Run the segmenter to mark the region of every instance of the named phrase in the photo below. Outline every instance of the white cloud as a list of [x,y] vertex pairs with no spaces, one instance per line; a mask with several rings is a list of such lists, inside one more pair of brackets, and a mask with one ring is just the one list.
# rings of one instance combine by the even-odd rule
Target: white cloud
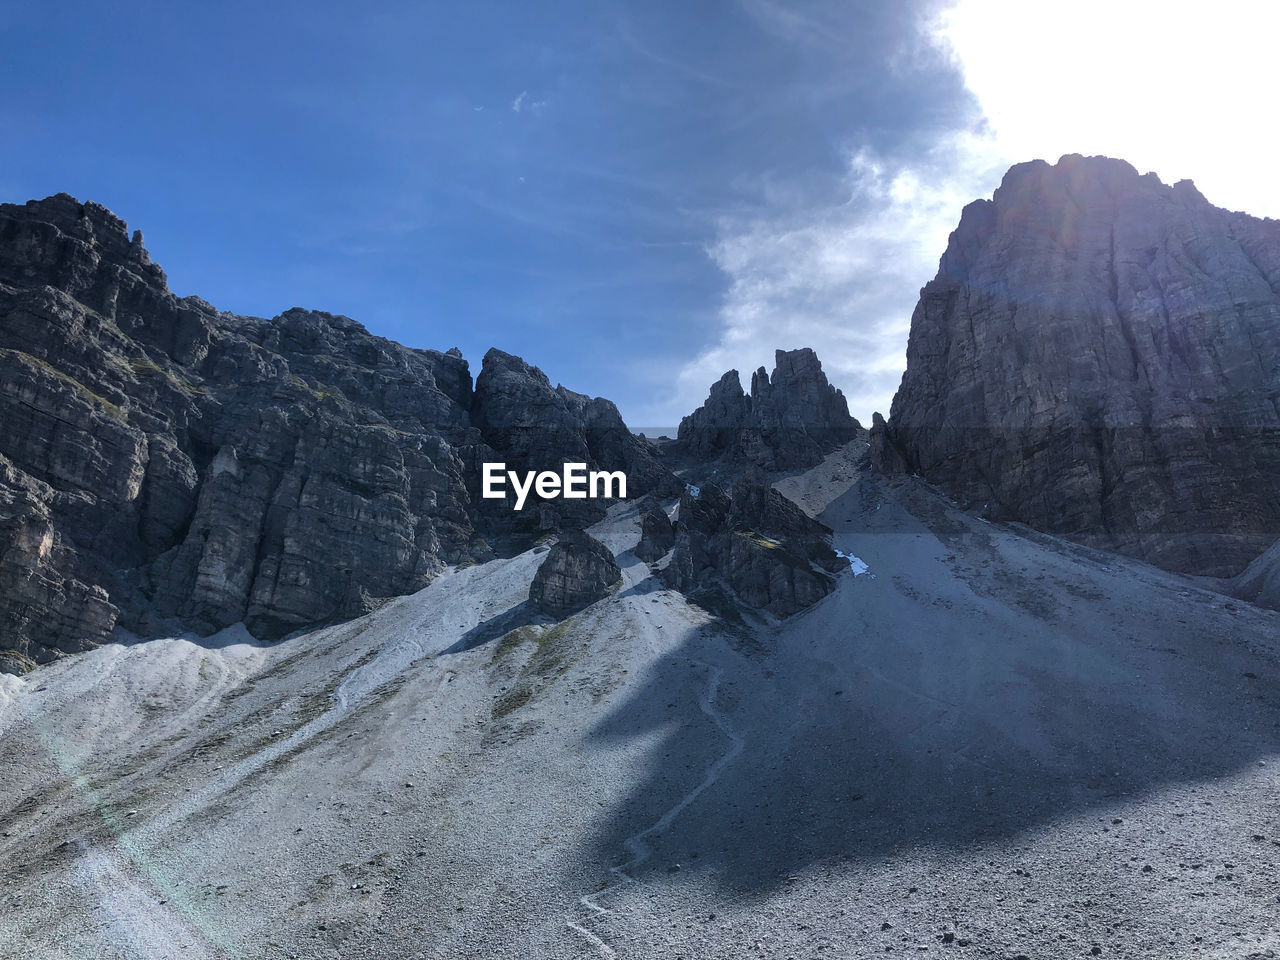
[[886,413],[903,368],[909,318],[921,285],[931,277],[962,206],[989,187],[1006,166],[983,138],[965,133],[953,135],[911,164],[892,167],[866,149],[850,157],[847,169],[848,196],[839,206],[799,209],[746,222],[725,222],[710,255],[731,281],[720,315],[723,328],[719,342],[681,370],[676,390],[689,410],[701,402],[710,383],[730,367],[741,370],[745,386],[750,371],[761,364],[771,369],[774,349],[813,346],[831,380],[845,391],[852,413],[868,424],[872,409]]
[[1066,152],[1125,157],[1142,171],[1155,170],[1166,182],[1191,177],[1213,203],[1258,214],[1280,216],[1280,180],[1273,171],[1278,142],[1264,95],[1272,88],[1270,49],[1280,28],[1280,4],[1218,0],[1211,6],[1140,0],[1080,0],[1068,6],[1012,0],[961,0],[920,29],[925,40],[950,54],[981,111],[974,126],[945,133],[926,154],[894,163],[863,148],[852,150],[846,168],[847,197],[840,204],[774,203],[758,219],[724,219],[709,254],[729,279],[718,341],[680,371],[674,405],[685,413],[701,402],[710,383],[731,366],[744,373],[771,362],[775,347],[814,346],[831,380],[846,391],[852,412],[866,423],[872,410],[886,412],[905,364],[906,333],[919,288],[931,278],[964,203],[990,193],[1009,164],[1039,157],[1053,161]]
[[541,111],[548,103],[544,100],[531,100],[527,91],[523,91],[512,101],[511,108],[513,112],[520,113],[526,110],[530,112],[537,113]]

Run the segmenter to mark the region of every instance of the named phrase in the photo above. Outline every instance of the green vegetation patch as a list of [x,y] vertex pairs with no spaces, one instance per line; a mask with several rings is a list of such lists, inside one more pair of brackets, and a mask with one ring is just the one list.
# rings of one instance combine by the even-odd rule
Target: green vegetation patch
[[570,618],[542,630],[537,638],[537,646],[525,668],[525,673],[532,673],[541,677],[559,676],[570,666],[574,658],[575,646],[569,638],[569,628],[574,619]]
[[510,631],[501,637],[495,647],[490,662],[491,666],[498,663],[523,643],[527,641],[535,640],[538,632],[534,626],[525,625]]
[[811,569],[811,563],[793,553],[782,544],[767,538],[755,531],[746,529],[738,529],[733,532],[738,536],[758,547],[776,552],[776,558],[788,566],[797,569],[807,570]]
[[753,530],[740,529],[733,531],[739,536],[763,548],[776,550],[780,548],[780,544],[767,538]]
[[502,719],[527,704],[532,698],[534,690],[529,683],[522,681],[495,700],[491,713],[493,720]]
[[502,637],[494,653],[491,665],[498,662],[524,643],[531,640],[535,643],[535,648],[510,689],[496,698],[491,712],[494,720],[502,719],[530,702],[541,684],[550,683],[563,674],[576,659],[581,645],[570,634],[571,618],[549,627],[524,626],[511,631]]
[[0,355],[15,356],[28,362],[66,384],[82,397],[91,403],[98,406],[109,416],[123,424],[128,417],[122,408],[89,389],[84,384],[40,358],[21,351],[9,349],[0,349]]
[[38,664],[32,658],[16,650],[9,648],[0,648],[0,672],[9,672],[20,676],[35,669]]
[[137,357],[129,359],[129,367],[136,378],[147,376],[158,376],[163,378],[176,389],[189,395],[195,396],[207,394],[207,389],[178,376],[168,369],[158,364],[146,357]]
[[317,401],[322,401],[329,398],[345,401],[345,396],[338,392],[322,386],[317,387],[310,384],[300,376],[293,374],[288,379],[289,384],[306,392]]

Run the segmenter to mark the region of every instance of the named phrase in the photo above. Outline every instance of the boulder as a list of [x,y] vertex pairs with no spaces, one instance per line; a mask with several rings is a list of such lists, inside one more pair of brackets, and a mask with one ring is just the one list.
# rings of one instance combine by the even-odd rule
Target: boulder
[[569,529],[561,534],[536,572],[530,588],[529,599],[536,609],[557,619],[562,619],[579,611],[607,595],[622,579],[621,572],[610,550],[602,543],[580,529]]
[[830,543],[831,530],[806,514],[772,487],[758,479],[743,479],[734,488],[732,496],[714,482],[686,491],[681,497],[672,558],[660,574],[671,587],[695,596],[701,591],[727,588],[742,604],[784,618],[817,602],[834,589],[835,579],[842,566]]
[[675,541],[675,528],[667,514],[660,504],[650,499],[641,505],[639,520],[641,528],[641,538],[634,551],[635,555],[642,561],[651,562],[657,561],[671,549]]

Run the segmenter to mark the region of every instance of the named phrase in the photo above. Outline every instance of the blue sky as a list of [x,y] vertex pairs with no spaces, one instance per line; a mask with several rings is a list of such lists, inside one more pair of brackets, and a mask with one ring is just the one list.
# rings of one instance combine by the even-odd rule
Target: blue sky
[[139,229],[179,295],[198,294],[224,309],[269,317],[295,305],[348,314],[379,334],[416,346],[463,349],[474,370],[490,345],[520,354],[569,387],[614,399],[632,425],[673,424],[699,402],[723,368],[767,362],[774,347],[814,346],[860,418],[886,407],[901,370],[907,320],[918,288],[930,278],[962,202],[991,191],[1012,153],[993,147],[978,85],[952,36],[986,37],[979,8],[968,21],[940,26],[950,3],[738,0],[601,2],[0,4],[0,122],[6,132],[0,198],[15,203],[61,191],[102,202]]

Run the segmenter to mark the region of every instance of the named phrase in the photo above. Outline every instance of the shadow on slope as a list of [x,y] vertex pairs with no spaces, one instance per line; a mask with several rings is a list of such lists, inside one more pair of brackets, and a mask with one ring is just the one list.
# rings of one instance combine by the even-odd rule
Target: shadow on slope
[[552,623],[551,619],[542,614],[526,599],[482,621],[462,635],[458,640],[440,652],[437,656],[442,656],[460,653],[495,640],[519,628],[537,623]]
[[697,704],[712,669],[724,670],[713,706],[745,741],[743,752],[659,834],[643,837],[653,855],[631,872],[707,869],[720,885],[743,891],[770,887],[818,862],[885,857],[915,845],[972,846],[1046,825],[1057,818],[1087,814],[1108,821],[1125,798],[1223,777],[1280,750],[1280,671],[1271,645],[1280,633],[1280,616],[1191,587],[1188,581],[1133,561],[979,522],[916,489],[901,489],[895,499],[876,481],[864,481],[831,504],[821,518],[836,530],[835,545],[864,559],[873,575],[846,576],[834,595],[749,645],[725,633],[692,632],[591,735],[598,743],[663,731],[663,739],[627,800],[602,822],[590,854],[613,865],[627,860],[628,840],[650,827],[699,784],[732,743]]

